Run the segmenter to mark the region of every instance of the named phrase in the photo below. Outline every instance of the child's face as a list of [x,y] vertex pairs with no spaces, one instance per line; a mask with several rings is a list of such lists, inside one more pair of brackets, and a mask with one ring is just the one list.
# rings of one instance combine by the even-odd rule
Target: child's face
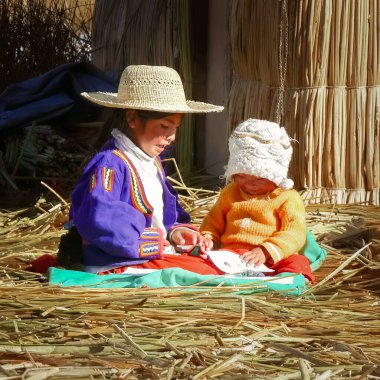
[[172,114],[159,119],[144,119],[138,116],[138,113],[131,111],[134,113],[127,115],[129,125],[132,129],[132,139],[135,144],[147,154],[152,157],[155,157],[162,153],[166,146],[170,145],[175,139],[177,130],[183,118],[183,114]]
[[260,195],[268,193],[273,191],[277,187],[276,184],[269,180],[264,178],[253,176],[255,175],[241,174],[235,174],[233,177],[234,180],[240,188],[244,192],[251,195]]

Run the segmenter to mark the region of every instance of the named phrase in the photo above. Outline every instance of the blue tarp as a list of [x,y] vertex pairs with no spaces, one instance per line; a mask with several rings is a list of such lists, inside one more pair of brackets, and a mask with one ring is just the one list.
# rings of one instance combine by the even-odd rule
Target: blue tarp
[[77,62],[75,63],[70,63],[59,66],[37,77],[14,84],[8,87],[4,92],[0,94],[0,131],[29,124],[36,119],[39,122],[45,122],[58,116],[74,111],[81,117],[87,111],[96,107],[81,97],[80,93],[86,91],[96,91],[117,92],[117,87],[115,83],[100,70],[91,64],[84,62]]

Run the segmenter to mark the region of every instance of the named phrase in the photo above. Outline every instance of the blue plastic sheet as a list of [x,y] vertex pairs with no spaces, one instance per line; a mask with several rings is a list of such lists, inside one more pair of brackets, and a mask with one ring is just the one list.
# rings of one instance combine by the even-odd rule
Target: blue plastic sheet
[[78,62],[76,63],[70,63],[59,66],[37,77],[11,85],[4,92],[0,94],[0,131],[22,126],[27,125],[36,120],[41,123],[70,112],[76,112],[79,118],[86,110],[98,107],[87,101],[80,96],[81,92],[103,91],[110,92],[117,92],[117,87],[115,83],[100,70],[91,64],[84,62]]

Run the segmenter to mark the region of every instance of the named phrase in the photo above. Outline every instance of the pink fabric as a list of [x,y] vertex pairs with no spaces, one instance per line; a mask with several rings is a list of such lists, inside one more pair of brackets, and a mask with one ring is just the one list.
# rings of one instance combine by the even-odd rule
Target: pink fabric
[[31,262],[31,266],[29,269],[29,271],[37,273],[46,274],[48,270],[48,268],[57,266],[57,259],[55,256],[48,254],[44,254]]
[[[156,269],[175,268],[179,268],[203,275],[220,275],[224,274],[209,261],[202,258],[198,256],[192,256],[189,254],[185,253],[180,255],[163,255],[163,258],[151,260],[143,264],[130,266],[134,268],[145,269]],[[122,267],[106,271],[97,273],[99,274],[123,273],[127,267]]]
[[[203,275],[208,274],[219,275],[224,274],[210,262],[199,257],[185,253],[179,256],[175,255],[163,255],[163,258],[149,261],[143,264],[133,266],[133,268],[158,269],[172,268],[176,267],[191,271]],[[315,281],[315,277],[311,270],[310,264],[308,260],[304,255],[295,254],[286,258],[269,267],[276,272],[270,272],[270,275],[275,275],[281,273],[287,272],[304,275],[308,280],[314,283]],[[122,267],[99,273],[97,274],[121,273],[128,267]],[[231,250],[232,251],[240,255],[248,251],[244,249]]]
[[[209,274],[216,275],[220,275],[224,274],[209,261],[197,256],[192,256],[189,254],[185,253],[181,255],[163,255],[164,258],[152,260],[140,265],[136,265],[131,267],[150,269],[180,268],[204,275]],[[298,254],[294,254],[269,267],[276,271],[269,274],[274,275],[281,273],[288,272],[298,274],[302,274],[313,283],[315,282],[315,275],[312,273],[309,261],[305,256]],[[49,267],[57,266],[57,258],[49,254],[45,254],[33,261],[32,260],[30,271],[43,274],[47,273]],[[102,272],[98,274],[122,273],[127,267],[125,266]],[[248,251],[243,249],[230,250],[240,255]]]
[[[313,274],[311,269],[309,260],[304,256],[300,254],[294,254],[272,265],[268,265],[269,268],[274,270],[276,272],[271,272],[270,275],[274,275],[287,272],[304,275],[308,280],[314,283],[316,279],[314,274]],[[243,249],[235,249],[230,251],[237,253],[241,255],[249,250]]]
[[311,269],[309,260],[305,256],[298,254],[294,254],[278,262],[270,267],[270,268],[275,270],[275,274],[287,272],[299,274],[302,274],[309,280],[313,283],[315,283],[316,279],[314,274],[313,274]]

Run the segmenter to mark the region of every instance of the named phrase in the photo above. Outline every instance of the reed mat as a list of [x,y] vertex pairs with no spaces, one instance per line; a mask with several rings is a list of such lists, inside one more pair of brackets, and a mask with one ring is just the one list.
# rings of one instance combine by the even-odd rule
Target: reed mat
[[[300,296],[292,297],[276,292],[257,293],[250,295],[236,295],[233,287],[174,288],[106,289],[64,288],[48,285],[44,276],[26,271],[30,261],[43,253],[55,253],[69,205],[57,195],[58,201],[51,202],[42,198],[30,209],[0,210],[0,379],[252,379],[380,379],[380,313],[379,300],[380,278],[379,249],[380,238],[379,207],[356,205],[311,205],[307,207],[308,225],[322,246],[328,250],[327,260],[316,273],[318,282]],[[216,200],[217,192],[189,188],[181,200],[197,223]]]

